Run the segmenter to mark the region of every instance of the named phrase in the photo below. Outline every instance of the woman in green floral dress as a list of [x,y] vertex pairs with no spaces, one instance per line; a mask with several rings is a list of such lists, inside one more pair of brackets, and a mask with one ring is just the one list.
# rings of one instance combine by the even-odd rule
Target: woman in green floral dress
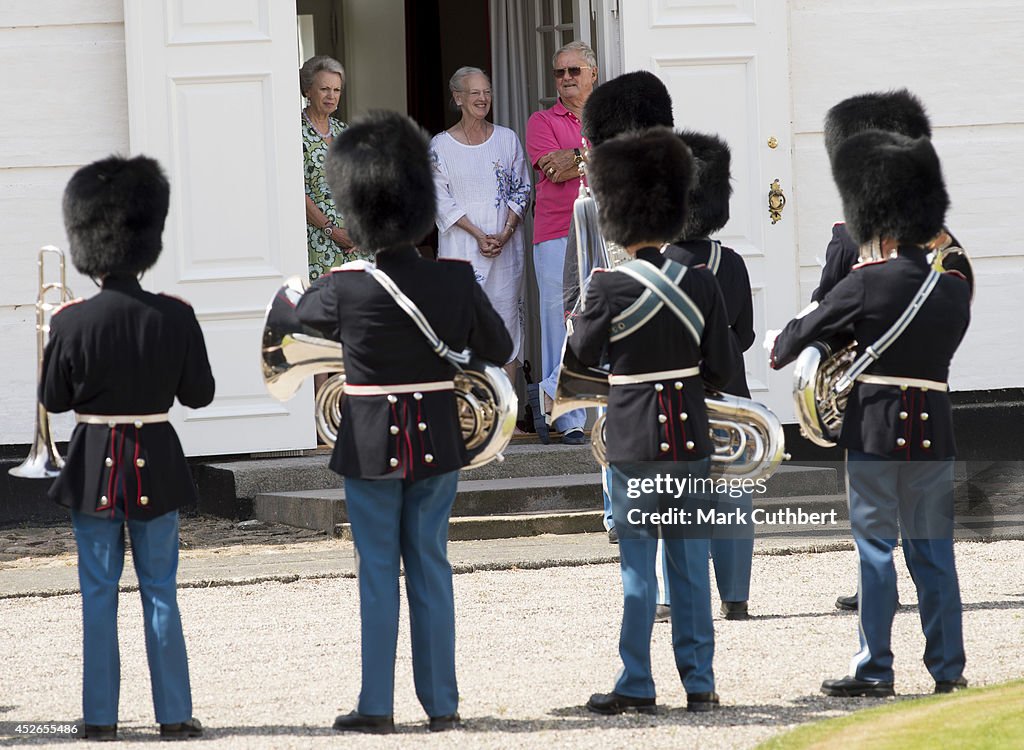
[[319,55],[309,59],[300,70],[300,91],[309,103],[302,111],[301,123],[302,129],[309,278],[313,280],[327,273],[331,268],[355,259],[372,257],[372,253],[364,253],[354,246],[344,227],[344,222],[337,210],[325,177],[324,167],[329,146],[347,125],[332,116],[340,102],[345,80],[344,70],[340,63],[329,56]]

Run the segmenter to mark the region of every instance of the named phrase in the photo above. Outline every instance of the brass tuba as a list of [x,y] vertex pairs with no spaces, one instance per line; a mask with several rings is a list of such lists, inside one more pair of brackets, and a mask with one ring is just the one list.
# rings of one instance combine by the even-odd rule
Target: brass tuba
[[[772,475],[786,456],[783,427],[777,416],[764,405],[746,398],[709,392],[705,397],[711,435],[715,448],[711,461],[711,476],[755,480]],[[625,251],[602,237],[598,227],[596,204],[581,179],[580,193],[574,204],[573,216],[580,283],[580,297],[566,324],[571,335],[573,318],[582,308],[589,271],[596,267],[613,268],[630,258]],[[552,420],[572,409],[603,407],[607,405],[609,391],[608,370],[583,366],[568,347],[568,335],[564,343],[552,414]],[[603,413],[593,424],[591,434],[592,453],[602,466],[608,466]]]
[[[834,339],[830,341],[815,341],[802,351],[795,362],[793,388],[795,411],[801,434],[815,444],[824,447],[833,447],[839,439],[846,407],[853,385],[844,375],[857,358],[857,344],[855,340]],[[974,291],[974,275],[968,254],[944,228],[927,246],[929,263],[938,271],[956,271],[962,274],[970,285],[972,298]],[[860,248],[859,262],[884,260],[880,240],[876,238]]]
[[[334,446],[341,420],[341,403],[344,396],[345,376],[341,344],[326,338],[318,331],[302,324],[295,313],[295,307],[309,284],[304,278],[293,276],[277,291],[267,308],[264,322],[261,361],[263,380],[270,395],[281,401],[291,399],[308,376],[325,372],[335,373],[317,392],[315,421],[318,434],[325,443]],[[474,468],[495,460],[500,461],[514,431],[518,401],[510,381],[502,368],[472,357],[454,376],[456,400],[462,435],[470,461],[466,468]]]
[[[74,297],[66,282],[65,254],[55,246],[47,245],[40,249],[37,256],[38,276],[38,288],[36,304],[37,372],[37,383],[41,382],[43,357],[49,326],[49,314]],[[8,470],[10,475],[21,478],[34,479],[49,479],[58,476],[64,462],[57,449],[51,433],[49,415],[42,403],[37,401],[36,418],[34,436],[28,456],[21,464]],[[58,281],[46,281],[45,259],[47,255],[56,255],[58,264]],[[47,300],[51,293],[57,294],[57,302]]]

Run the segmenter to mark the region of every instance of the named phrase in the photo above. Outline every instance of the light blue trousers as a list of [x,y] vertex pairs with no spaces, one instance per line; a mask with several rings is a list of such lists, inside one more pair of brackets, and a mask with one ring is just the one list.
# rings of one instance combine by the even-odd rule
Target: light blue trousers
[[357,555],[357,571],[360,595],[362,684],[357,711],[370,716],[393,715],[394,671],[398,637],[400,600],[399,583],[400,563],[404,563],[407,599],[409,604],[414,680],[417,697],[429,717],[453,715],[458,707],[458,691],[455,670],[455,624],[452,573],[447,557],[448,522],[456,492],[458,472],[454,471],[419,481],[344,479],[345,497]]
[[119,509],[113,518],[100,517],[72,511],[72,522],[78,549],[78,563],[83,611],[83,715],[85,723],[97,725],[117,724],[120,681],[120,663],[117,627],[118,585],[123,568],[125,545],[124,530],[126,523],[131,537],[132,556],[142,599],[145,639],[156,721],[162,724],[183,722],[193,717],[187,656],[176,597],[176,575],[178,563],[179,529],[178,511],[173,511],[148,521],[126,520]]
[[[666,578],[673,603],[671,617],[673,651],[678,672],[687,694],[714,691],[713,659],[714,651],[714,634],[710,601],[709,540],[697,538],[674,538],[670,531],[662,541],[667,562]],[[614,688],[617,693],[633,697],[656,697],[655,686],[651,670],[650,643],[657,600],[656,566],[658,539],[654,537],[640,538],[624,531],[628,522],[626,514],[630,508],[639,506],[625,502],[613,493],[612,501],[619,535],[620,566],[623,584],[624,602],[619,648],[623,668]],[[707,476],[709,459],[681,464],[689,467],[689,474],[695,477]],[[621,476],[614,481],[616,488],[626,485],[621,470],[613,465],[611,471]]]
[[[717,509],[722,512],[731,512],[737,510],[744,512],[749,523],[744,526],[731,525],[723,528],[722,533],[713,535],[710,541],[710,550],[719,596],[722,601],[737,602],[748,600],[754,547],[754,523],[749,519],[753,509],[751,493],[745,492],[736,498],[719,493],[717,497]],[[663,546],[659,546],[659,579],[658,604],[671,605],[671,594],[665,583],[668,565]]]
[[[549,397],[554,398],[561,361],[562,349],[566,337],[565,314],[563,295],[563,270],[567,236],[535,244],[533,255],[535,274],[539,292],[539,314],[541,329],[541,377],[539,381],[542,389]],[[583,428],[586,421],[586,411],[578,408],[563,415],[553,423],[554,429],[563,432],[573,428]]]
[[954,680],[961,677],[965,663],[962,629],[962,609],[953,548],[953,460],[924,462],[891,460],[871,454],[849,451],[847,459],[851,525],[860,560],[859,595],[859,631],[861,648],[851,662],[850,673],[858,679],[892,681],[894,672],[891,645],[891,629],[897,605],[897,584],[892,552],[901,529],[906,561],[918,594],[920,618],[926,642],[923,662],[936,681]]

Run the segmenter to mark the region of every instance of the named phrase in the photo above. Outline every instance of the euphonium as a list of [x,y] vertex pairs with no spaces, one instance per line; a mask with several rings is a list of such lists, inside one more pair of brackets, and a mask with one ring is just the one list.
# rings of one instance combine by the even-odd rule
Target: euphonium
[[[817,446],[830,447],[836,445],[841,432],[845,410],[853,384],[842,377],[857,358],[857,341],[836,339],[826,342],[816,341],[804,349],[795,361],[793,391],[796,417],[802,434]],[[968,255],[944,228],[925,248],[929,251],[928,260],[936,270],[958,271],[970,284],[972,297],[974,292],[973,271]],[[884,260],[880,242],[877,238],[861,247],[859,262]]]
[[[707,393],[705,399],[711,436],[715,446],[711,467],[711,476],[757,479],[771,476],[785,457],[783,428],[777,416],[763,404],[744,398],[725,394]],[[577,255],[581,293],[574,312],[567,323],[571,334],[571,320],[583,306],[586,280],[594,267],[613,268],[629,258],[625,251],[605,241],[598,228],[596,204],[581,181],[580,193],[574,204],[573,217],[576,231]],[[568,345],[568,336],[563,348],[552,414],[552,420],[568,411],[579,408],[606,407],[610,388],[607,369],[582,366]],[[601,466],[607,466],[603,413],[593,424],[591,435],[592,452]]]
[[[65,260],[63,251],[54,246],[48,245],[41,248],[37,256],[38,276],[38,288],[36,304],[37,372],[37,383],[41,381],[43,356],[49,327],[48,314],[74,297],[66,283]],[[30,479],[42,479],[55,478],[65,463],[57,450],[50,428],[49,415],[42,403],[37,401],[36,418],[34,436],[28,456],[21,464],[8,471],[13,476]],[[58,257],[58,281],[46,282],[45,277],[45,258],[48,253]],[[46,298],[52,293],[58,294],[58,302],[52,302]]]
[[[308,376],[325,372],[336,373],[322,385],[317,394],[315,422],[318,434],[325,443],[334,446],[341,419],[341,402],[344,395],[345,376],[341,345],[324,337],[320,332],[302,324],[295,313],[295,307],[308,285],[306,280],[294,275],[279,289],[268,306],[264,321],[261,363],[263,379],[269,393],[280,401],[291,399]],[[472,468],[503,458],[502,454],[514,431],[518,399],[503,369],[474,358],[454,376],[456,400],[462,435],[470,461],[467,467]]]

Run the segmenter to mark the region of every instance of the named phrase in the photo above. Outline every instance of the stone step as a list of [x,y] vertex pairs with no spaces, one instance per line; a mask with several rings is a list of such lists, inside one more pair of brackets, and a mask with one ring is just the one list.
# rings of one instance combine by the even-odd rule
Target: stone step
[[[541,522],[528,520],[531,515],[552,516],[551,528],[567,530],[544,530],[531,533],[574,533],[595,529],[592,525],[574,526],[566,519],[568,514],[594,512],[600,521],[602,504],[600,474],[568,475],[570,476],[460,481],[452,515],[452,524],[467,522],[471,528],[474,523],[491,529],[506,528],[508,537],[522,535],[518,530]],[[330,532],[348,522],[343,488],[263,493],[254,498],[253,515],[261,520]],[[823,513],[835,510],[838,517],[846,517],[846,497],[835,493],[813,495],[798,493],[794,495],[754,495],[755,506],[770,511],[801,507],[807,512]],[[796,467],[786,467],[775,488],[783,490],[795,490],[803,483],[811,483],[802,471],[791,471]],[[811,479],[823,479],[826,486],[835,479],[827,470],[813,469]],[[506,523],[495,519],[515,519]],[[491,536],[458,538],[496,538]],[[472,524],[465,519],[477,519]]]

